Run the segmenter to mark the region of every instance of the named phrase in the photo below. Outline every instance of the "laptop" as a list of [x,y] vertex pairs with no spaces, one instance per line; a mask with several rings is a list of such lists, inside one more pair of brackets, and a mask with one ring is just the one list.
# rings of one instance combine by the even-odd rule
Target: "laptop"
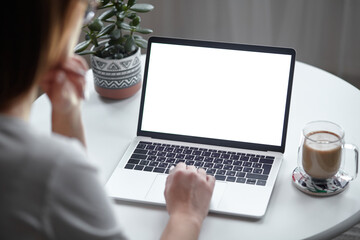
[[114,199],[160,205],[165,205],[164,190],[170,166],[181,162],[203,168],[217,179],[210,205],[210,212],[255,218],[260,218],[265,215],[282,161],[285,148],[295,59],[295,50],[287,48],[275,47],[157,37],[151,37],[148,43],[138,123],[137,136],[131,143],[106,184],[107,193]]

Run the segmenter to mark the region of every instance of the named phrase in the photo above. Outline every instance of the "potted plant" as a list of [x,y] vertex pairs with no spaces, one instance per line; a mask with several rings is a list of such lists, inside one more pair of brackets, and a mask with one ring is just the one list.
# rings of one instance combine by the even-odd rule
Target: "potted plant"
[[148,34],[154,32],[150,29],[140,27],[141,19],[137,13],[145,13],[150,11],[154,8],[153,5],[145,3],[136,3],[136,0],[100,0],[98,9],[104,9],[104,12],[94,19],[88,24],[84,26],[85,36],[85,40],[77,45],[74,52],[81,55],[91,54],[91,59],[90,64],[92,68],[94,77],[95,89],[101,96],[109,98],[118,99],[128,98],[137,92],[141,86],[141,64],[140,59],[141,49],[147,47],[147,40],[143,39],[140,34]]

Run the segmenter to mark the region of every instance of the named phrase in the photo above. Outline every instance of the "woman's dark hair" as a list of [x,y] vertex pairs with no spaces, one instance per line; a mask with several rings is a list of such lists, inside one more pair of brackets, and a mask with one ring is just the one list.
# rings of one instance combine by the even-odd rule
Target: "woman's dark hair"
[[2,48],[0,51],[1,58],[0,65],[0,111],[5,109],[11,105],[17,98],[28,92],[33,85],[38,81],[41,75],[55,64],[60,58],[65,45],[67,20],[71,15],[72,8],[81,0],[26,0],[24,1],[14,1],[3,5],[0,24]]

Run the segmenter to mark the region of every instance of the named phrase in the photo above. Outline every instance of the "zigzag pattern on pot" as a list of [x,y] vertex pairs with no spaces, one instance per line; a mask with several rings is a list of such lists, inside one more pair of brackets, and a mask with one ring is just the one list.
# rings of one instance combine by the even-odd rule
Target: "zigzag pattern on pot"
[[141,78],[141,74],[140,74],[128,79],[124,79],[120,81],[115,81],[100,79],[98,77],[94,76],[94,80],[96,85],[103,88],[112,89],[118,89],[131,87],[139,82]]
[[131,67],[135,67],[136,65],[140,65],[140,61],[138,57],[135,57],[134,59],[126,61],[118,61],[114,60],[110,63],[107,62],[107,61],[97,58],[95,61],[95,58],[92,58],[93,66],[97,66],[98,68],[102,70],[113,71],[126,70],[130,68]]

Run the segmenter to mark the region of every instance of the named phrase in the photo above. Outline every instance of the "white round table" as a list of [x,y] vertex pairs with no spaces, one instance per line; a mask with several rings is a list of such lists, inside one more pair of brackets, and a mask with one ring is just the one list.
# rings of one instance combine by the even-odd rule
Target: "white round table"
[[[360,220],[360,179],[351,182],[349,188],[339,195],[324,198],[312,197],[301,192],[292,185],[291,176],[293,170],[297,164],[297,150],[300,138],[301,130],[306,123],[315,120],[328,120],[340,124],[345,130],[345,140],[360,147],[360,91],[341,79],[322,70],[300,62],[296,62],[290,115],[284,160],[265,216],[259,220],[210,214],[205,221],[199,239],[287,239],[328,239],[337,235],[349,228]],[[118,101],[103,99],[94,91],[92,80],[92,72],[88,71],[87,77],[88,83],[89,98],[83,103],[83,117],[89,156],[99,167],[101,180],[105,183],[116,166],[129,143],[136,134],[141,91],[129,99]],[[168,219],[167,211],[164,207],[153,206],[135,203],[117,202],[114,209],[121,225],[129,239],[159,239]],[[34,102],[30,121],[32,125],[40,131],[50,134],[50,104],[47,96],[43,95]],[[143,64],[145,59],[143,55]]]

